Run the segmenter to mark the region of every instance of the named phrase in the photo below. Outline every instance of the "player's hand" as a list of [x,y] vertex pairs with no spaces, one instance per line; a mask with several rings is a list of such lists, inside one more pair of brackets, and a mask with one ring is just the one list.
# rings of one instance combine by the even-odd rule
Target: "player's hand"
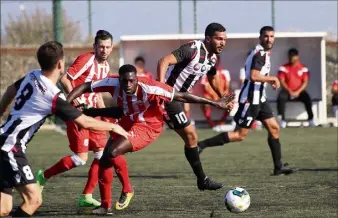
[[280,88],[280,82],[278,78],[276,76],[273,81],[270,82],[272,83],[270,83],[272,87],[272,88],[276,90],[276,89]]
[[113,126],[112,125],[112,130],[110,130],[126,138],[127,139],[130,134],[123,129],[120,125],[116,124],[112,124]]
[[215,102],[214,106],[221,109],[225,109],[228,110],[228,109],[233,107],[233,101],[235,97],[234,93],[231,94],[227,96],[224,95],[222,98],[216,101]]

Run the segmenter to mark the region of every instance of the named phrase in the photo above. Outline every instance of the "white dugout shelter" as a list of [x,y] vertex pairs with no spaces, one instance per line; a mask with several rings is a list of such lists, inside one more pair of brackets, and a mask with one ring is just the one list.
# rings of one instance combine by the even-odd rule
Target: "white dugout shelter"
[[[310,78],[309,85],[307,89],[313,101],[313,107],[314,119],[319,123],[326,123],[327,119],[326,102],[326,69],[325,32],[276,32],[275,37],[275,44],[272,50],[271,61],[271,75],[276,75],[278,71],[279,66],[287,62],[287,52],[290,48],[294,47],[298,49],[300,53],[301,62],[307,66],[310,72]],[[135,57],[141,55],[146,60],[146,70],[151,72],[156,79],[157,64],[158,60],[183,44],[192,40],[202,40],[205,34],[173,34],[171,35],[135,35],[121,36],[120,40],[120,66],[124,64],[133,64]],[[221,67],[229,70],[231,77],[231,89],[235,91],[240,89],[239,82],[239,70],[243,67],[247,53],[258,43],[259,33],[229,33],[226,47],[223,50],[220,60]],[[307,116],[305,108],[301,103],[287,103],[286,110],[286,118],[294,120],[306,120]],[[192,118],[197,121],[201,121],[205,120],[199,105],[190,107]],[[269,101],[276,112],[276,100],[279,91],[274,91],[268,86],[267,92]],[[215,108],[211,116],[215,119],[219,119],[222,112]],[[194,86],[194,93],[201,94],[201,86],[199,83]],[[237,111],[234,108],[232,115]]]

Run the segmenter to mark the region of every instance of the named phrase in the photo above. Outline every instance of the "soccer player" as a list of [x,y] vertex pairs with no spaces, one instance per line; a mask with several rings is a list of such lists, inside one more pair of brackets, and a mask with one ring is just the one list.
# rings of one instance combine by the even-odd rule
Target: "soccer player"
[[[219,85],[220,85],[222,89],[222,93],[229,93],[230,87],[230,83],[231,79],[230,74],[228,70],[219,68],[217,71],[217,76],[219,81]],[[201,105],[202,110],[205,117],[208,123],[211,128],[215,127],[215,126],[224,124],[224,120],[228,117],[229,114],[226,110],[217,124],[211,119],[211,107],[208,105]],[[215,100],[219,99],[219,97],[212,88],[209,83],[207,76],[206,75],[202,77],[201,83],[203,87],[203,97]]]
[[286,167],[282,162],[281,158],[280,129],[279,125],[267,100],[265,88],[265,84],[267,83],[271,85],[273,89],[277,89],[281,86],[279,80],[276,76],[269,76],[271,64],[270,60],[271,56],[271,52],[274,42],[274,28],[270,26],[263,26],[260,30],[259,42],[247,58],[245,63],[246,77],[239,96],[239,108],[235,115],[234,120],[239,128],[235,131],[222,133],[214,137],[202,141],[199,145],[201,150],[212,145],[214,146],[221,145],[231,142],[236,142],[244,140],[247,135],[252,124],[256,119],[262,121],[268,132],[268,143],[271,150],[274,166],[274,175],[290,174],[296,171],[296,169]]
[[[219,86],[217,78],[215,65],[217,60],[217,55],[220,54],[226,43],[226,30],[220,23],[211,23],[206,27],[205,34],[205,38],[203,41],[195,40],[185,44],[171,53],[164,57],[158,62],[157,73],[158,80],[172,87],[177,91],[182,92],[189,92],[194,86],[196,82],[202,78],[202,76],[207,75],[210,85],[219,97],[223,96],[222,88]],[[184,112],[184,109],[182,103],[174,100],[165,104],[165,109],[167,114],[165,119],[169,126],[174,129],[183,140],[185,144],[185,155],[193,170],[193,171],[197,178],[197,187],[201,190],[216,190],[223,187],[223,184],[213,181],[206,176],[203,170],[199,155],[198,146],[198,140],[196,131]],[[174,65],[171,71],[167,71],[168,67]],[[228,104],[228,110],[232,108],[233,104]]]
[[149,79],[153,79],[153,77],[151,73],[147,71],[145,71],[145,59],[141,56],[139,56],[135,58],[134,63],[137,70],[137,76],[141,77],[145,77]]
[[[142,149],[157,139],[162,132],[164,124],[163,117],[163,102],[170,102],[174,100],[179,102],[194,103],[209,104],[223,109],[227,107],[227,104],[233,100],[233,95],[214,101],[193,95],[187,92],[181,92],[175,91],[172,87],[162,83],[142,77],[137,77],[136,68],[132,65],[122,65],[119,70],[119,77],[107,78],[100,81],[90,82],[85,83],[73,90],[66,100],[71,101],[85,92],[109,92],[117,102],[119,107],[123,110],[124,116],[120,119],[119,124],[131,135],[127,139],[113,134],[112,137],[114,140],[109,141],[100,160],[99,184],[101,197],[101,206],[93,210],[92,213],[97,214],[111,214],[111,185],[113,178],[112,167],[114,164],[113,159],[128,152],[134,152]],[[109,116],[109,110],[107,114],[102,113],[102,116]]]
[[12,189],[15,188],[21,195],[23,202],[12,214],[13,217],[31,217],[40,206],[42,202],[41,192],[36,183],[25,153],[27,145],[44,122],[47,117],[53,114],[66,121],[72,120],[82,128],[104,131],[113,131],[126,137],[129,134],[118,125],[94,119],[83,114],[68,103],[60,92],[56,85],[57,81],[64,70],[64,54],[62,44],[52,41],[44,44],[37,50],[37,57],[41,70],[34,70],[28,73],[24,77],[8,87],[0,103],[0,118],[1,118],[15,97],[14,105],[11,109],[7,120],[0,128],[0,212],[0,216],[8,216],[11,211],[13,206]]
[[[38,184],[42,189],[48,180],[52,177],[76,167],[85,165],[88,158],[88,151],[94,151],[94,159],[90,167],[88,174],[88,179],[82,194],[79,198],[78,203],[79,207],[99,206],[101,204],[91,196],[98,182],[98,176],[99,160],[102,155],[107,139],[106,132],[83,129],[79,129],[76,123],[72,121],[66,121],[70,151],[74,152],[73,155],[63,157],[59,162],[44,171],[41,168],[36,175]],[[70,93],[75,87],[86,82],[98,80],[105,78],[109,72],[109,65],[107,61],[113,47],[113,38],[111,34],[104,30],[99,30],[96,35],[93,47],[94,51],[80,55],[69,68],[66,73],[62,76],[61,81],[66,93]],[[101,108],[105,107],[102,97],[100,93],[92,93],[79,96],[75,101],[75,105],[82,104],[89,108]],[[123,188],[122,192],[128,193],[132,191],[128,175],[124,176],[119,174],[123,174],[129,171],[119,168],[120,164],[117,164],[117,173],[122,182]],[[121,162],[125,162],[125,157],[123,155],[114,161]]]
[[337,127],[338,127],[338,80],[335,80],[332,85],[331,89],[332,97],[331,101],[332,105],[332,111],[336,119],[335,120],[334,126]]

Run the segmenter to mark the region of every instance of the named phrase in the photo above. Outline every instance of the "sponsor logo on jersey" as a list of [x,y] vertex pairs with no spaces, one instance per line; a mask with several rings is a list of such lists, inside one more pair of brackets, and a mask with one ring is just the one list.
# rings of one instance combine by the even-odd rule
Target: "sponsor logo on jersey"
[[201,68],[200,67],[198,63],[194,65],[193,69],[196,71],[197,71]]

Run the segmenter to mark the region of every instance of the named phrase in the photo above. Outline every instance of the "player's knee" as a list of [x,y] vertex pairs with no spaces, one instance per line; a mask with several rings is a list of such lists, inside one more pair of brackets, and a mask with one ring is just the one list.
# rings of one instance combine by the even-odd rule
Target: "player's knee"
[[82,158],[76,154],[73,154],[71,157],[73,162],[76,167],[85,165],[88,157],[87,155],[87,159],[85,156],[82,156]]
[[107,155],[103,155],[100,159],[99,162],[99,166],[104,168],[108,168],[113,166],[113,165],[110,160],[109,156],[106,154]]
[[228,133],[230,141],[235,142],[239,142],[244,140],[247,134],[245,134],[242,132],[238,130],[233,132]]
[[94,152],[94,159],[99,160],[100,160],[103,154],[103,150],[99,151]]
[[115,158],[120,155],[123,154],[121,150],[122,149],[117,148],[113,148],[115,149],[112,149],[110,154],[112,158]]
[[11,212],[12,208],[8,208],[1,206],[0,213],[0,217],[5,217],[9,216],[10,212]]
[[270,134],[271,134],[273,138],[279,138],[280,130],[280,128],[278,124],[277,123],[275,124],[270,126]]
[[196,145],[198,141],[198,137],[195,131],[190,131],[186,133],[186,137],[185,141],[186,145],[191,146]]

